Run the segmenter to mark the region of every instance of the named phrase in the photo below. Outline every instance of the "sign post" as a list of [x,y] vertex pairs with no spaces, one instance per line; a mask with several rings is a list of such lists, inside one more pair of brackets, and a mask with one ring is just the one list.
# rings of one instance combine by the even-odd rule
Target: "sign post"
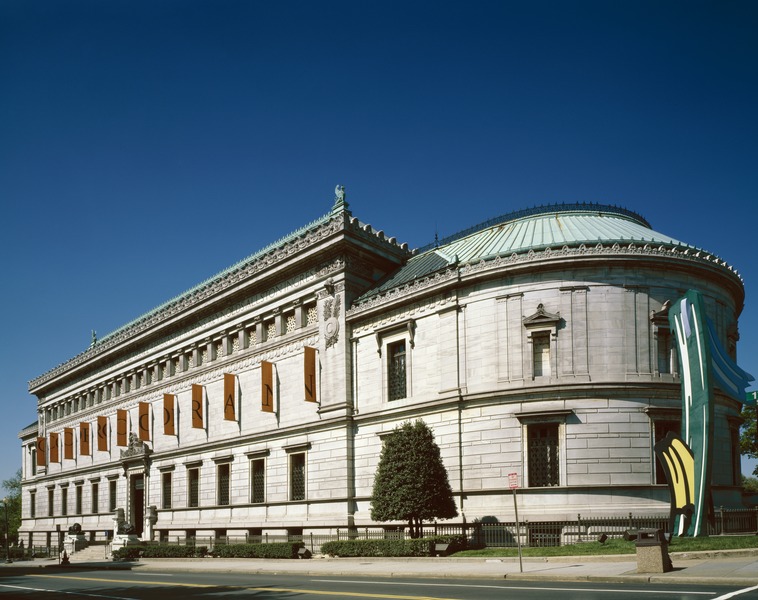
[[520,526],[517,507],[517,498],[516,489],[519,487],[518,482],[518,473],[509,473],[508,476],[509,482],[509,486],[513,494],[514,507],[516,526],[516,537],[519,561],[520,572],[523,572],[522,557],[522,553],[520,539]]

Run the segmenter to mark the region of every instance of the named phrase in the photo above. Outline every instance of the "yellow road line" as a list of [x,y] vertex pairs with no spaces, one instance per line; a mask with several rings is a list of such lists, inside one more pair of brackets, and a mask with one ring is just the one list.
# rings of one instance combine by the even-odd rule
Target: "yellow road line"
[[149,581],[126,580],[73,576],[43,575],[35,574],[29,576],[36,577],[54,579],[74,580],[96,582],[119,583],[164,586],[193,587],[199,588],[222,587],[227,586],[217,586],[206,584],[199,584],[175,582]]
[[253,587],[187,583],[172,581],[168,582],[158,581],[145,581],[112,579],[76,576],[41,575],[36,574],[31,577],[85,581],[104,583],[119,583],[137,585],[172,586],[181,587],[209,588],[242,589],[256,592],[261,591],[285,593],[296,593],[329,596],[384,599],[389,600],[454,600],[427,596],[383,594],[354,592],[328,591],[292,588]]

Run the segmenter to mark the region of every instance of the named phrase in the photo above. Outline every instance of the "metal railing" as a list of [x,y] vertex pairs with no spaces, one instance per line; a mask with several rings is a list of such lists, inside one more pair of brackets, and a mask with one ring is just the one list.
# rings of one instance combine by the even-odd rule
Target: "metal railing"
[[[610,538],[622,537],[626,531],[653,528],[669,532],[669,514],[645,515],[628,514],[624,516],[596,517],[583,517],[580,513],[574,521],[522,521],[517,529],[516,522],[500,522],[493,518],[486,521],[476,521],[471,523],[431,524],[423,526],[424,537],[464,535],[472,547],[517,547],[517,540],[525,547],[538,547],[566,545],[595,540],[603,534]],[[395,539],[406,539],[410,537],[403,527],[338,529],[323,533],[310,532],[303,535],[274,534],[214,536],[164,536],[152,543],[162,543],[199,546],[206,546],[210,552],[217,545],[249,543],[303,542],[312,553],[319,553],[322,545],[329,541]],[[708,535],[758,534],[758,509],[733,509],[717,508],[714,523],[706,525]]]

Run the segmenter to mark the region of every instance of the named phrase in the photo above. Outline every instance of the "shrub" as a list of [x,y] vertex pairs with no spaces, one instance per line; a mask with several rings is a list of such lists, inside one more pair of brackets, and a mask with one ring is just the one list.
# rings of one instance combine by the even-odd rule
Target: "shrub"
[[305,545],[301,542],[287,542],[283,543],[254,543],[223,545],[214,546],[213,555],[224,558],[257,558],[280,559],[292,559],[298,557],[298,550]]
[[153,544],[146,546],[143,550],[142,557],[147,558],[180,558],[203,557],[207,552],[207,546],[189,546],[162,544]]
[[114,561],[130,561],[137,560],[141,554],[144,548],[140,546],[126,546],[128,547],[123,547],[116,550],[112,551],[112,556]]
[[451,553],[466,549],[467,545],[465,536],[457,535],[453,536],[439,536],[417,539],[395,540],[355,540],[333,541],[322,544],[321,549],[322,553],[342,557],[420,557],[434,555],[434,548],[436,544],[449,544],[448,553]]

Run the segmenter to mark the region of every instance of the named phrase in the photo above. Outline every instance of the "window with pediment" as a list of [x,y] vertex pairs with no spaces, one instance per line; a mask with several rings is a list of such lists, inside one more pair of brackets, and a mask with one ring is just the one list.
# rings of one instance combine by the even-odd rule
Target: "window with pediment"
[[399,400],[411,396],[411,354],[415,344],[415,320],[410,319],[400,323],[396,323],[390,326],[376,329],[375,334],[377,345],[377,351],[383,362],[384,397],[389,401]]
[[555,352],[557,333],[562,323],[562,319],[559,314],[548,312],[541,302],[537,307],[537,311],[531,315],[523,319],[523,325],[526,330],[528,343],[531,347],[531,379],[550,377],[557,371],[554,367],[556,361]]

